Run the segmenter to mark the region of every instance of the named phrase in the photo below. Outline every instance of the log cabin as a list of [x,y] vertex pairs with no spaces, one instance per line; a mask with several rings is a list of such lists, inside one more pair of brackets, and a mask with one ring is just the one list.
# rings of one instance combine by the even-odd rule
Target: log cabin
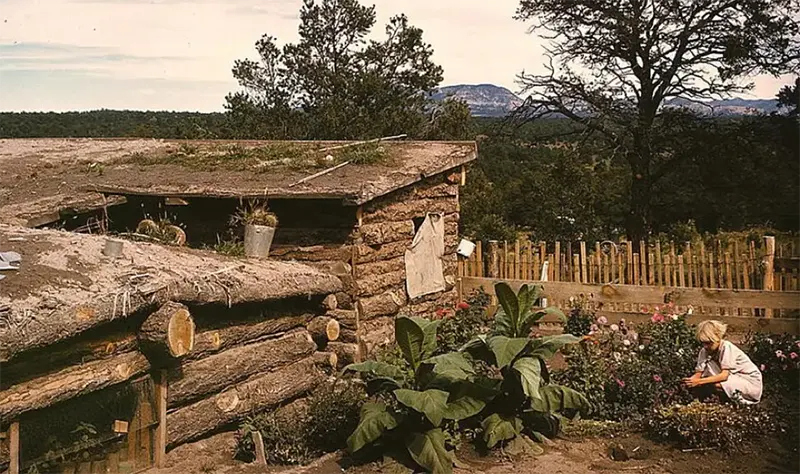
[[[190,247],[211,247],[228,239],[238,240],[242,235],[231,235],[231,217],[247,203],[264,203],[279,218],[269,259],[304,262],[339,277],[345,288],[334,296],[337,310],[346,321],[336,348],[341,353],[367,357],[392,338],[392,319],[400,312],[428,316],[438,308],[455,305],[458,256],[459,192],[466,179],[465,166],[477,158],[476,142],[418,142],[412,141],[354,142],[177,141],[165,140],[36,140],[0,140],[0,158],[26,164],[24,171],[36,173],[36,188],[53,190],[33,200],[22,185],[8,188],[5,206],[0,199],[0,220],[29,227],[52,227],[81,232],[131,232],[144,218],[161,219],[181,226]],[[421,228],[431,229],[427,216],[437,220],[434,248],[435,258],[425,258],[426,251],[411,250]],[[426,245],[418,242],[418,250]]]

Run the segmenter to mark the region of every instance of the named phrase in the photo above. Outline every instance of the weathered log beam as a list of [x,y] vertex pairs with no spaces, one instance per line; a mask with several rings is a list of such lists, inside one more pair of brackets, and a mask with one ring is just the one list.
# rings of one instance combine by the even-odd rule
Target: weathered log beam
[[357,279],[358,293],[359,296],[372,296],[377,295],[389,289],[400,287],[405,284],[405,269],[402,270],[383,274],[370,276],[365,278]]
[[129,333],[118,333],[102,338],[96,338],[85,340],[77,340],[69,345],[67,341],[61,343],[24,354],[19,358],[15,358],[2,366],[2,380],[0,380],[0,390],[17,383],[22,380],[32,378],[43,372],[51,371],[55,368],[83,364],[97,360],[106,359],[121,353],[135,351],[138,345],[136,335]]
[[167,414],[167,445],[170,449],[176,446],[201,437],[220,428],[235,422],[247,415],[258,412],[303,394],[311,390],[323,379],[323,375],[315,365],[313,357],[309,357],[291,365],[238,385],[213,396],[176,410]]
[[397,242],[380,245],[376,245],[372,246],[364,244],[358,244],[355,249],[356,267],[362,264],[390,259],[398,257],[404,257],[406,251],[410,246],[412,239],[407,242]]
[[47,407],[62,401],[93,392],[125,381],[149,370],[150,364],[146,357],[138,352],[131,352],[109,359],[95,361],[79,366],[70,367],[55,373],[37,378],[15,385],[0,393],[0,424],[18,417],[22,413]]
[[312,338],[320,347],[331,341],[335,341],[339,338],[340,332],[340,326],[338,321],[330,317],[324,316],[319,316],[310,321],[307,326],[308,331]]
[[341,326],[348,329],[357,329],[357,314],[355,310],[347,310],[337,309],[339,310],[329,311],[325,315],[338,321]]
[[138,337],[141,350],[149,359],[154,366],[166,366],[183,357],[193,349],[195,342],[195,323],[187,307],[183,304],[172,302],[167,302],[156,311],[148,316],[139,330]]
[[255,374],[265,372],[292,363],[309,356],[317,349],[307,332],[302,330],[279,338],[236,348],[189,363],[182,364],[168,372],[169,388],[168,404],[170,408],[186,404],[240,382]]
[[358,331],[349,329],[342,329],[339,336],[339,341],[347,343],[358,343]]
[[396,314],[406,303],[407,299],[405,290],[398,290],[387,291],[376,296],[361,299],[358,303],[359,313],[361,320],[368,320],[376,317],[392,315]]
[[316,261],[348,261],[352,253],[352,247],[349,245],[316,245],[311,247],[288,246],[282,246],[270,250],[270,257],[281,260]]
[[357,278],[364,278],[370,276],[384,274],[404,270],[405,268],[405,260],[404,255],[396,258],[368,263],[358,264],[356,267],[356,274]]
[[458,201],[456,197],[440,197],[438,198],[430,198],[395,202],[388,205],[379,202],[371,203],[365,210],[362,217],[362,224],[369,224],[381,222],[411,220],[417,217],[424,217],[426,213],[436,213],[445,214],[454,213],[459,211]]
[[336,353],[340,367],[353,363],[361,361],[358,345],[353,343],[333,342],[326,345],[326,351]]
[[336,370],[338,366],[338,356],[333,352],[315,352],[313,355],[314,363],[322,370],[326,373],[330,373]]
[[385,346],[394,341],[394,317],[383,317],[365,321],[360,328],[360,339],[359,343],[362,348],[361,356],[365,358],[368,358],[375,352],[376,348]]
[[257,322],[249,321],[245,323],[202,332],[197,334],[193,351],[186,356],[185,360],[193,360],[249,343],[270,336],[276,336],[305,325],[313,318],[310,314],[272,318]]
[[368,245],[374,245],[400,241],[405,241],[413,239],[414,233],[414,224],[412,220],[406,220],[402,221],[397,221],[381,222],[370,224],[365,224],[359,227],[359,232],[363,242]]

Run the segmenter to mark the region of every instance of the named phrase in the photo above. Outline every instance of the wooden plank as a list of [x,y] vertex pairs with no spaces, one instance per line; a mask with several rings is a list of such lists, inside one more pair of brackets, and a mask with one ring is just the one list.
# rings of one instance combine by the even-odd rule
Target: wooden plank
[[163,468],[165,463],[166,455],[167,431],[167,424],[166,420],[168,400],[168,378],[166,370],[161,370],[154,386],[155,396],[156,410],[158,425],[155,431],[154,448],[154,465],[158,468]]
[[267,465],[267,462],[264,449],[264,444],[262,434],[258,431],[252,431],[251,434],[253,441],[255,449],[255,464],[264,466]]
[[108,454],[106,458],[107,460],[107,474],[119,474],[119,452],[115,451]]
[[655,255],[653,252],[649,252],[648,259],[648,268],[647,266],[648,282],[647,280],[648,285],[653,286],[655,285],[655,277],[654,273],[655,263]]
[[[712,306],[720,307],[731,306],[800,309],[800,292],[788,291],[782,292],[751,290],[740,290],[697,288],[659,287],[608,284],[602,285],[594,285],[566,282],[540,282],[521,280],[505,280],[515,291],[523,284],[534,284],[542,286],[545,296],[552,301],[567,301],[570,297],[582,294],[593,294],[597,303],[647,304],[652,305],[663,304],[665,295],[669,293],[677,305]],[[482,286],[491,295],[494,291],[494,284],[502,280],[492,279],[464,278],[464,292],[468,293]]]
[[708,288],[717,288],[716,274],[715,270],[714,261],[714,252],[712,251],[707,254],[708,260],[708,267],[709,281]]
[[734,277],[733,276],[734,284],[734,288],[742,288],[741,283],[741,272],[739,250],[739,244],[738,240],[734,240],[733,245],[733,256],[732,254]]
[[[545,241],[539,241],[539,264],[543,266],[547,258],[547,254],[546,243]],[[536,273],[534,275],[534,279],[540,277],[541,273],[541,267],[536,269]],[[551,270],[552,272],[552,258],[549,265],[548,276]]]
[[578,253],[573,254],[572,277],[572,282],[581,282],[580,263],[580,257]]
[[645,241],[641,240],[639,243],[640,269],[639,273],[641,280],[641,284],[644,285],[648,284],[648,278],[647,257],[648,255]]
[[514,278],[518,279],[522,278],[521,273],[522,275],[521,268],[521,251],[520,240],[516,238],[514,246],[514,273],[513,271]]
[[[610,258],[611,270],[611,274],[610,278],[612,278],[607,282],[613,282],[618,279],[617,256],[617,252],[616,245],[612,245],[611,248]],[[618,283],[622,283],[620,280]]]
[[539,249],[533,249],[533,244],[531,241],[529,251],[530,272],[529,277],[531,279],[538,279],[541,274],[541,267],[543,260],[540,256]]
[[656,263],[656,285],[660,286],[664,286],[665,284],[663,277],[663,263],[662,259],[663,257],[660,244],[660,241],[656,241],[655,245]]
[[733,281],[733,277],[731,263],[731,256],[729,252],[724,252],[724,258],[726,277],[726,286],[729,290],[734,288]]
[[641,283],[639,279],[640,275],[639,271],[640,265],[640,254],[637,252],[633,254],[633,285],[640,285]]
[[[774,291],[774,267],[775,245],[775,240],[774,236],[764,236],[764,246],[765,252],[762,261],[762,266],[764,274],[762,286],[762,290],[767,291]],[[773,310],[776,307],[770,306],[765,306],[765,317],[774,317]]]
[[19,474],[20,470],[20,428],[19,421],[12,421],[8,429],[9,447],[9,465],[7,473],[10,474]]
[[632,284],[633,280],[633,243],[628,241],[626,247],[626,274],[625,272],[626,278],[625,283]]
[[508,279],[510,274],[509,269],[509,256],[508,241],[503,240],[503,246],[502,259],[503,257],[502,267],[503,277]]
[[586,242],[582,240],[579,242],[580,262],[580,281],[584,283],[588,283],[588,266],[586,246]]
[[685,244],[684,251],[685,259],[687,266],[687,287],[694,287],[694,261],[691,249],[691,243],[687,241]]
[[677,286],[677,261],[674,241],[670,241],[670,255],[669,253],[670,258],[671,276],[670,282],[671,286]]
[[478,240],[476,244],[476,248],[475,252],[476,258],[478,265],[477,277],[484,277],[484,264],[483,260],[482,241]]
[[500,278],[499,268],[498,241],[494,240],[489,241],[489,246],[488,250],[489,254],[489,260],[490,264],[488,269],[489,271],[488,277]]
[[555,241],[554,260],[554,272],[553,276],[552,281],[561,281],[561,260],[560,241]]
[[678,286],[682,287],[686,287],[686,284],[684,270],[684,256],[679,254],[678,259],[678,265],[679,279]]
[[698,266],[700,277],[698,287],[708,287],[707,267],[706,262],[705,246],[703,241],[701,239],[699,253]]

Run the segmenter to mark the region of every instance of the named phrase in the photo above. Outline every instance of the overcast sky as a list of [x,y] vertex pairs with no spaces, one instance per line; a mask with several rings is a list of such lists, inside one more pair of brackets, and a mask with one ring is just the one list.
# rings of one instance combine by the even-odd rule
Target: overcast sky
[[[296,40],[301,0],[0,0],[0,111],[53,111],[107,109],[221,111],[225,94],[237,88],[230,72],[234,59],[255,56],[254,42],[266,32],[287,43]],[[493,83],[517,90],[513,79],[521,70],[536,71],[543,62],[536,38],[526,33],[526,25],[512,19],[518,0],[361,0],[377,6],[379,33],[390,16],[405,12],[413,25],[423,28],[425,40],[435,47],[434,60],[444,67],[444,84]],[[758,77],[751,97],[773,98],[780,86],[789,83],[789,78]]]

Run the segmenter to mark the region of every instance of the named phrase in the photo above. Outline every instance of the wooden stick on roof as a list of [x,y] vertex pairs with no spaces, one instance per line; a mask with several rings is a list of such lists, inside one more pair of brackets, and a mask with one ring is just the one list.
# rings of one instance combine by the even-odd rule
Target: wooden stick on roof
[[[324,152],[360,145],[398,139],[402,139],[407,137],[407,134],[402,134],[400,135],[385,137],[364,141],[350,143],[326,148],[317,151]],[[290,188],[303,183],[332,172],[349,164],[349,160],[309,176],[289,185]]]

